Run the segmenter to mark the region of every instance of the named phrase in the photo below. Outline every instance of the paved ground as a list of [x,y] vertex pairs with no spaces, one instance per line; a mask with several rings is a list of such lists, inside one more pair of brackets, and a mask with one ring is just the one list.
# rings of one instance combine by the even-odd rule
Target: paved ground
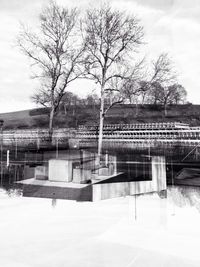
[[172,194],[168,193],[168,199],[161,199],[156,195],[152,195],[137,197],[130,197],[107,200],[94,203],[86,202],[81,203],[73,201],[18,197],[14,194],[8,195],[0,189],[0,266],[5,267],[116,267],[180,267],[200,267],[200,255],[199,251],[200,243],[200,214],[196,208],[183,201],[178,205],[182,196],[177,189],[173,191],[173,195],[176,199],[176,206],[172,201]]

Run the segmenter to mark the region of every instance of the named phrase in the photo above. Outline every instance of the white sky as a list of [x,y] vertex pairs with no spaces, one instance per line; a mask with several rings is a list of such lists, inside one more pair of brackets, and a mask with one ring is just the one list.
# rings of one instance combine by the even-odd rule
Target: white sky
[[[199,83],[200,83],[200,0],[110,0],[109,2],[115,7],[122,9],[137,15],[140,19],[145,31],[145,41],[148,43],[142,48],[141,53],[148,55],[149,60],[155,58],[162,52],[168,52],[172,59],[179,74],[179,82],[185,87],[188,92],[188,100],[194,103],[200,103]],[[14,41],[19,31],[19,21],[32,26],[36,25],[38,16],[42,6],[49,1],[45,0],[0,0],[0,112],[5,112],[30,108],[35,106],[30,100],[30,96],[36,87],[36,81],[31,79],[31,70],[28,61],[24,55],[19,52],[18,48],[14,46]],[[98,0],[57,0],[58,3],[68,6],[76,6],[82,9],[90,5],[100,3]],[[80,94],[84,95],[91,89],[95,88],[95,85],[81,81],[73,84],[71,89]]]

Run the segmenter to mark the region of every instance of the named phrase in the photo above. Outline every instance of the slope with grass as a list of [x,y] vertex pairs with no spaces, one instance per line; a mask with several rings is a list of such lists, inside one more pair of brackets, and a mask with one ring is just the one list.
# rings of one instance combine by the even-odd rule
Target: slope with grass
[[[184,105],[173,105],[168,107],[168,111],[167,116],[164,116],[163,110],[161,106],[149,105],[127,105],[121,104],[110,109],[105,118],[105,123],[138,123],[157,122],[176,121],[188,123],[192,126],[200,126],[200,105],[194,105],[190,104]],[[0,114],[0,119],[4,119],[4,129],[18,129],[41,128],[48,128],[48,110],[41,108],[37,109],[19,111],[13,112]],[[54,128],[73,127],[78,127],[79,125],[90,124],[98,124],[99,106],[78,106],[71,106],[65,111],[61,109],[60,110],[57,115],[54,122]]]

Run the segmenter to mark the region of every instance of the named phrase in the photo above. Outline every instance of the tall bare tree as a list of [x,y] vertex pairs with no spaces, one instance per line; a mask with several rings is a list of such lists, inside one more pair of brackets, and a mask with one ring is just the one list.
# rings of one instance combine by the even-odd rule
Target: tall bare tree
[[[108,111],[108,107],[105,108],[104,101],[107,94],[112,94],[119,91],[119,86],[130,74],[126,67],[127,62],[130,57],[131,53],[133,54],[143,41],[143,29],[140,25],[139,20],[135,17],[128,16],[123,12],[113,10],[108,6],[97,8],[89,9],[83,22],[82,25],[86,49],[86,54],[85,65],[87,73],[87,77],[94,80],[99,85],[100,91],[100,120],[99,129],[98,150],[99,160],[101,155],[103,134],[103,124],[106,111]],[[109,108],[113,106],[112,102]],[[122,100],[119,99],[116,103]]]
[[40,79],[40,87],[33,96],[32,99],[37,103],[50,108],[49,121],[49,134],[52,138],[53,128],[53,120],[62,98],[69,83],[70,83],[79,77],[81,73],[80,65],[82,61],[81,57],[83,52],[83,48],[78,39],[76,25],[78,14],[76,9],[68,9],[57,5],[53,0],[50,4],[43,9],[39,17],[39,21],[40,23],[37,31],[33,32],[23,26],[21,32],[18,37],[18,44],[22,52],[30,59],[35,72],[34,77]]

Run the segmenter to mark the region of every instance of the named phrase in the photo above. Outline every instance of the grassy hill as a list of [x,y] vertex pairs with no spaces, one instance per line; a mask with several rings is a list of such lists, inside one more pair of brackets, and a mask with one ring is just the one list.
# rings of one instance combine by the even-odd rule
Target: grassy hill
[[[161,106],[147,105],[127,105],[121,104],[112,108],[107,114],[105,121],[105,123],[138,123],[153,122],[174,121],[178,121],[188,123],[193,126],[200,126],[200,105],[194,105],[190,104],[184,105],[173,105],[168,107],[167,116],[164,116],[163,110]],[[0,114],[0,119],[4,119],[4,129],[22,129],[38,127],[48,127],[48,110],[42,108],[37,109],[27,110]],[[98,123],[99,107],[95,106],[70,106],[66,111],[60,110],[56,116],[54,123],[54,127],[77,127],[78,125],[89,124],[93,124]]]

